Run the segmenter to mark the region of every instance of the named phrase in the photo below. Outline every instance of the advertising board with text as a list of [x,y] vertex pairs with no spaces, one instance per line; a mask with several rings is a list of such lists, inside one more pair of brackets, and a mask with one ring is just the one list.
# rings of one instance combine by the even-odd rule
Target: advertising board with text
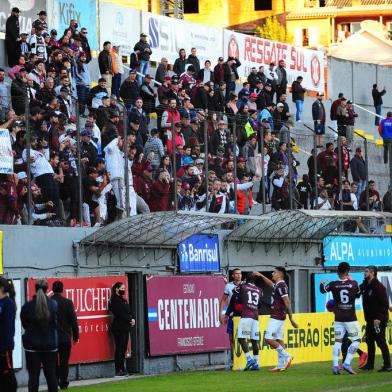
[[230,30],[224,30],[224,49],[223,53],[226,60],[229,55],[238,58],[242,65],[238,70],[240,77],[247,77],[251,71],[252,66],[258,68],[263,65],[266,72],[270,63],[278,64],[279,60],[284,60],[286,63],[286,69],[289,86],[299,76],[303,77],[302,87],[314,91],[324,91],[324,67],[323,52],[298,47],[288,44],[257,37],[234,32]]
[[[111,287],[118,281],[122,282],[127,286],[127,276],[103,276],[101,277],[57,278],[48,278],[49,285],[49,289],[51,289],[53,282],[60,279],[64,285],[64,290],[63,295],[67,298],[73,301],[78,321],[80,337],[79,343],[72,348],[70,363],[82,363],[106,361],[113,359],[114,353],[114,343],[111,335],[109,331],[109,318],[108,307],[111,294]],[[28,299],[31,299],[35,292],[35,281],[37,280],[32,278],[27,280],[27,293]],[[54,293],[50,291],[48,294],[50,296]]]
[[[294,319],[299,324],[299,329],[294,329],[291,325],[289,320],[286,320],[284,330],[284,342],[286,346],[286,350],[295,358],[295,363],[317,362],[326,361],[332,361],[332,350],[334,343],[334,328],[333,324],[334,316],[331,312],[325,313],[310,313],[294,314]],[[260,341],[259,364],[261,367],[266,366],[275,366],[277,362],[276,350],[270,348],[264,341],[264,336],[269,320],[269,316],[259,316]],[[237,330],[239,318],[234,318],[234,363],[233,370],[239,370],[244,368],[246,363],[246,358],[241,348],[238,343],[237,334]],[[363,315],[363,311],[357,311],[358,320],[362,328],[362,341],[360,348],[367,351],[364,337],[365,327],[365,323]],[[387,327],[386,335],[387,343],[391,351],[392,348],[392,322]],[[378,347],[376,354],[380,353]]]
[[229,342],[225,327],[220,325],[219,310],[219,301],[221,297],[227,280],[222,276],[146,276],[146,283],[148,314],[149,340],[149,352],[151,356],[218,351],[229,349]]

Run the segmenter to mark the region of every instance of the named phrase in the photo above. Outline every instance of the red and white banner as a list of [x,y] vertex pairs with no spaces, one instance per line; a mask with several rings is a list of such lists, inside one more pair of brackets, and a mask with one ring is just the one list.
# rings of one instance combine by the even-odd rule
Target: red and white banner
[[[111,335],[109,331],[108,318],[109,318],[108,307],[111,294],[111,287],[118,281],[122,282],[127,286],[127,276],[103,276],[101,277],[59,278],[48,278],[49,286],[48,296],[54,295],[51,290],[53,282],[60,280],[64,283],[64,290],[63,295],[67,298],[73,301],[78,321],[80,337],[79,343],[73,346],[70,361],[70,363],[79,363],[98,362],[112,360],[114,356],[114,343]],[[27,284],[27,295],[29,301],[35,293],[35,278],[29,278]]]
[[240,77],[247,77],[251,71],[252,67],[258,67],[262,65],[267,67],[271,62],[278,66],[279,60],[285,60],[289,86],[299,76],[303,76],[302,86],[307,89],[317,91],[324,91],[324,67],[323,52],[298,47],[288,44],[257,37],[234,32],[230,30],[224,30],[224,57],[226,60],[228,56],[233,56],[239,59],[242,65],[238,70]]
[[223,276],[148,276],[146,280],[148,311],[149,341],[150,345],[149,350],[151,356],[201,352],[221,351],[229,348],[229,341],[225,326],[220,326],[219,313],[219,301],[222,295],[226,281]]

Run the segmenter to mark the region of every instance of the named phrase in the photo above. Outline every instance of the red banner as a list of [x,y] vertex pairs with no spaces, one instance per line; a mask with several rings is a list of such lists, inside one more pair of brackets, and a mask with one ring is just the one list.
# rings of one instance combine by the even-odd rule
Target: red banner
[[[124,282],[127,288],[127,276],[103,276],[101,277],[59,278],[48,278],[49,286],[49,297],[53,294],[51,288],[54,281],[61,280],[64,285],[64,290],[63,295],[67,298],[73,301],[78,320],[80,339],[79,343],[73,346],[70,361],[70,363],[81,363],[96,362],[112,360],[114,356],[114,343],[111,335],[109,331],[108,318],[108,305],[113,284],[119,281]],[[36,279],[30,278],[27,284],[27,294],[29,301],[35,293],[35,283]]]
[[229,341],[225,326],[220,326],[219,315],[219,301],[222,295],[226,281],[223,276],[172,276],[168,277],[156,276],[151,276],[146,278],[150,351],[151,356],[186,353],[218,351],[229,349]]

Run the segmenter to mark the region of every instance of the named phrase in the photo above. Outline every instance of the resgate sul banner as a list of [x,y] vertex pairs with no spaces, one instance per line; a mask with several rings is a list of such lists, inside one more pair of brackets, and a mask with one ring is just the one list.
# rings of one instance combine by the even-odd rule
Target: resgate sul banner
[[317,91],[324,91],[324,67],[323,52],[298,47],[288,44],[234,32],[230,30],[224,30],[224,58],[231,56],[238,58],[242,65],[238,70],[240,77],[248,77],[252,67],[266,66],[265,72],[270,63],[278,64],[279,60],[284,60],[286,64],[287,77],[289,86],[299,76],[303,77],[302,86],[307,89]]
[[[127,286],[127,276],[103,276],[101,277],[59,278],[48,278],[49,286],[49,297],[53,294],[51,288],[54,281],[61,280],[64,285],[64,290],[63,295],[67,298],[73,301],[78,321],[80,337],[79,343],[72,348],[70,363],[82,363],[106,361],[113,359],[114,353],[114,343],[109,330],[108,320],[109,322],[108,306],[111,294],[111,288],[116,282],[121,281]],[[27,280],[27,293],[28,299],[31,299],[35,293],[35,283],[36,279],[32,278]]]
[[149,341],[149,352],[151,356],[205,352],[225,350],[229,348],[229,342],[225,327],[220,325],[219,314],[219,301],[222,295],[226,281],[223,276],[146,276],[146,282],[148,313]]
[[[332,312],[326,313],[309,313],[295,314],[294,319],[299,325],[299,329],[294,329],[291,325],[289,320],[285,320],[284,341],[287,350],[295,359],[295,363],[300,363],[326,361],[332,361],[332,350],[334,343],[334,328],[333,324],[334,316]],[[276,350],[270,348],[264,341],[264,337],[270,316],[259,316],[260,341],[259,366],[275,366],[277,362]],[[238,342],[237,335],[237,330],[239,318],[234,318],[234,359],[233,370],[239,370],[244,368],[246,363],[246,358]],[[367,352],[364,336],[366,324],[364,320],[363,311],[357,311],[358,320],[362,328],[362,341],[360,348]],[[392,350],[392,323],[390,322],[387,327],[386,336],[388,346]],[[377,354],[381,353],[377,347]]]

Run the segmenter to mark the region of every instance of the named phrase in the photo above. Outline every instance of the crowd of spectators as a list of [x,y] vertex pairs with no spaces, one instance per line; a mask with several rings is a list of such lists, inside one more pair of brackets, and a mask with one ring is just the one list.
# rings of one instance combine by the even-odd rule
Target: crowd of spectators
[[[295,143],[289,134],[295,122],[300,123],[306,90],[302,86],[302,77],[298,77],[292,86],[292,97],[296,110],[292,112],[287,97],[288,80],[284,61],[264,67],[253,68],[237,95],[239,59],[219,57],[215,66],[208,60],[201,65],[195,47],[188,56],[182,48],[172,67],[164,57],[156,68],[155,80],[150,73],[150,57],[152,52],[145,33],[141,35],[129,59],[130,68],[124,66],[120,46],[106,41],[98,57],[100,79],[91,80],[90,66],[92,58],[87,36],[88,28],[79,26],[74,19],[61,36],[46,24],[46,11],[41,11],[29,35],[19,34],[18,11],[15,7],[7,21],[6,41],[10,70],[0,70],[0,127],[9,129],[14,160],[14,175],[0,174],[0,223],[15,224],[28,222],[27,164],[29,159],[31,175],[31,219],[34,224],[99,226],[130,215],[149,212],[177,210],[249,214],[254,204],[266,201],[275,210],[294,208],[342,209],[347,210],[366,209],[366,188],[365,163],[359,147],[350,158],[350,151],[356,114],[342,94],[332,106],[331,117],[341,138],[341,150],[331,143],[322,146],[322,136],[325,132],[326,115],[323,103],[323,94],[319,93],[312,107],[315,131],[318,136],[317,163],[312,155],[308,161],[309,173],[299,179],[297,169],[301,162],[295,157]],[[370,209],[381,209],[383,204],[373,182],[369,181]],[[342,177],[339,182],[338,151],[341,151]],[[27,148],[26,123],[30,130],[30,152]],[[77,139],[78,130],[80,124],[80,163]],[[78,200],[80,181],[82,185],[82,200]],[[317,170],[317,184],[313,182],[315,166]],[[11,89],[6,89],[6,79],[11,82]],[[354,180],[348,184],[349,170]],[[265,196],[262,192],[261,180],[265,186]]]

